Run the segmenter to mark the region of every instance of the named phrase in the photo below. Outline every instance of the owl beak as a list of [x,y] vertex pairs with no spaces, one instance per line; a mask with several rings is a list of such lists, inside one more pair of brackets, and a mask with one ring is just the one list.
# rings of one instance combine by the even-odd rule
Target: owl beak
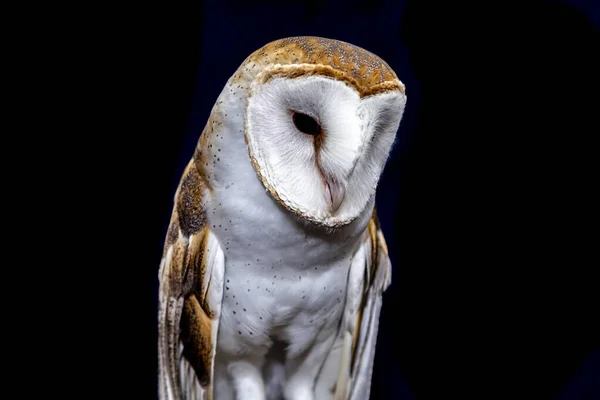
[[330,204],[330,211],[333,215],[339,208],[345,196],[346,189],[344,184],[338,180],[332,177],[325,178],[325,184],[327,192],[329,196]]

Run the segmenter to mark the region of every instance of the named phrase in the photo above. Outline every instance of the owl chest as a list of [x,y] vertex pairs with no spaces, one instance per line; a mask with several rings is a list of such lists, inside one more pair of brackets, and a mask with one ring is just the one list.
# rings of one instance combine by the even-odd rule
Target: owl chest
[[335,335],[338,322],[342,315],[350,260],[346,257],[328,264],[307,258],[298,266],[298,259],[285,257],[285,253],[273,250],[264,252],[248,253],[240,257],[235,257],[230,254],[225,266],[225,279],[219,331],[219,347],[231,354],[258,353],[266,351],[275,340],[293,344],[294,351],[301,352],[308,348],[320,332]]
[[342,262],[330,267],[325,272],[318,272],[318,268],[326,268],[322,266],[315,266],[310,270],[296,270],[287,266],[283,262],[255,263],[253,268],[237,268],[243,260],[237,262],[226,263],[225,284],[222,308],[222,318],[229,318],[234,326],[246,326],[251,332],[254,328],[259,332],[271,331],[275,327],[306,325],[314,324],[318,327],[326,322],[327,317],[333,318],[342,305],[346,290],[347,270]]
[[243,352],[245,346],[255,347],[268,346],[275,338],[295,343],[302,347],[299,338],[293,337],[301,332],[302,340],[310,341],[320,331],[331,329],[333,335],[342,312],[346,291],[348,273],[356,240],[352,238],[334,237],[308,230],[292,217],[275,209],[268,210],[255,208],[253,213],[239,212],[248,209],[248,204],[238,207],[219,208],[217,202],[214,217],[209,219],[213,231],[218,238],[225,255],[225,276],[219,333],[220,346],[234,353]]
[[292,231],[270,233],[267,225],[262,228],[239,239],[233,232],[228,235],[224,231],[221,239],[225,241],[225,282],[223,304],[227,311],[241,319],[249,318],[248,323],[269,323],[275,325],[283,325],[292,323],[303,316],[331,314],[343,301],[351,259],[350,247],[328,243],[322,239],[309,236],[305,234],[296,234]]

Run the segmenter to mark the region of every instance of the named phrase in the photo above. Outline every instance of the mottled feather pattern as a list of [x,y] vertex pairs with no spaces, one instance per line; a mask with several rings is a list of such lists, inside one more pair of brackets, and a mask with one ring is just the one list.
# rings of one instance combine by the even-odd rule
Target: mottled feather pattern
[[185,169],[176,194],[173,213],[165,242],[165,248],[159,276],[160,289],[159,294],[159,392],[162,398],[177,399],[182,397],[181,378],[180,374],[185,373],[180,370],[181,357],[185,357],[188,364],[194,371],[197,382],[189,382],[194,386],[198,384],[204,387],[210,385],[214,352],[213,323],[216,316],[207,301],[207,291],[210,283],[206,256],[209,233],[204,215],[203,198],[206,189],[203,178],[192,160]]
[[388,64],[373,53],[348,43],[316,37],[291,37],[269,43],[249,56],[232,77],[232,83],[241,87],[249,85],[256,77],[260,73],[273,68],[284,74],[285,68],[278,68],[293,65],[299,65],[304,67],[287,69],[287,73],[291,77],[297,76],[302,73],[317,73],[349,83],[363,96],[375,94],[380,90],[399,90],[404,94],[404,87]]

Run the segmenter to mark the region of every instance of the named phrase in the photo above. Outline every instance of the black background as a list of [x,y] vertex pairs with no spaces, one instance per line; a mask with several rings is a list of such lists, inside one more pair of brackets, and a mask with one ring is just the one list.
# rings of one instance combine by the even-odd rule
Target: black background
[[[197,2],[192,5],[158,4],[94,10],[79,14],[78,26],[87,26],[86,17],[100,16],[71,51],[77,95],[78,139],[69,141],[78,164],[66,176],[75,193],[67,199],[70,232],[77,232],[66,247],[78,255],[75,269],[69,270],[81,285],[68,285],[65,302],[79,301],[66,344],[75,354],[62,393],[78,387],[105,398],[154,398],[156,391],[156,304],[158,267],[176,185],[220,90],[246,56],[271,40],[294,35],[314,35],[344,40],[370,50],[387,61],[406,85],[408,101],[396,144],[378,190],[377,204],[393,262],[393,285],[386,294],[372,390],[373,399],[599,399],[598,280],[593,278],[598,267],[597,171],[599,122],[600,18],[595,1],[452,2],[410,1],[256,1]],[[54,368],[42,363],[43,372]]]

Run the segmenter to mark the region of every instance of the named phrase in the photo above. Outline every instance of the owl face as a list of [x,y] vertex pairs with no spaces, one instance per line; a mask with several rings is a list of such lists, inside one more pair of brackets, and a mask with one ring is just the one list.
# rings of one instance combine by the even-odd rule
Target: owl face
[[315,74],[308,74],[295,77],[275,76],[267,81],[254,86],[246,108],[246,135],[253,164],[261,179],[280,202],[297,214],[315,223],[327,226],[338,226],[348,224],[360,215],[371,199],[393,143],[405,105],[405,95],[400,91],[389,91],[365,97],[344,81]]

